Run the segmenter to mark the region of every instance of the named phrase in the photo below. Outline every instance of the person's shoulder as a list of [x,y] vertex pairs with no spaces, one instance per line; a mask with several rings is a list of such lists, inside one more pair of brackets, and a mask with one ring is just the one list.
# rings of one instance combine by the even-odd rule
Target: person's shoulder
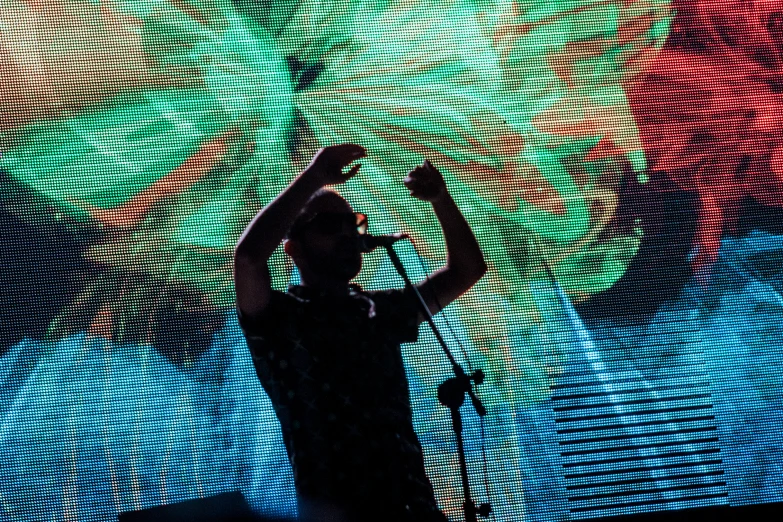
[[264,328],[272,327],[280,322],[294,308],[300,304],[302,300],[289,291],[287,292],[271,289],[269,301],[262,311],[256,314],[252,315],[244,313],[238,305],[236,310],[240,325],[246,332]]
[[364,291],[360,292],[363,293],[369,297],[375,299],[409,299],[415,296],[409,288],[403,287],[404,288],[399,288],[375,290]]
[[399,288],[367,291],[363,293],[379,306],[384,311],[388,311],[396,315],[404,310],[414,311],[418,311],[418,298],[411,289],[407,288]]

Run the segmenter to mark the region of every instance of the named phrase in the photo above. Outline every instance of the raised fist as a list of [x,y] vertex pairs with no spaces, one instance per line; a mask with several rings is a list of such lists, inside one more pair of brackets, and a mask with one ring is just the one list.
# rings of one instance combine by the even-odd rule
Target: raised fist
[[427,159],[421,165],[416,167],[408,173],[407,177],[403,181],[411,196],[421,200],[431,202],[446,194],[447,190],[443,176]]

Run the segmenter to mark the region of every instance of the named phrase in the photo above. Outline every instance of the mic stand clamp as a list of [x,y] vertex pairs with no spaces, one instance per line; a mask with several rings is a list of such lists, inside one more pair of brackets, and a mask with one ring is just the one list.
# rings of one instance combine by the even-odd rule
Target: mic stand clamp
[[391,244],[384,244],[394,267],[403,279],[406,287],[410,289],[417,296],[419,305],[424,317],[449,360],[455,376],[448,379],[438,386],[438,400],[450,410],[452,423],[456,438],[459,459],[460,473],[464,496],[463,510],[466,522],[477,522],[477,515],[487,519],[491,511],[490,503],[483,503],[477,507],[471,496],[464,443],[462,435],[463,425],[460,410],[467,394],[479,416],[485,416],[487,412],[480,400],[473,391],[473,383],[480,385],[484,380],[484,372],[478,368],[472,375],[467,375],[461,365],[457,362],[435,324],[429,308],[417,288],[412,284],[402,263]]

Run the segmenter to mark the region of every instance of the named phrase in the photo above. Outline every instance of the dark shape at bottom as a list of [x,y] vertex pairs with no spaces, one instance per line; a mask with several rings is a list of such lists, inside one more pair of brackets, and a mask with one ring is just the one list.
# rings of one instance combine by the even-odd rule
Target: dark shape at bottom
[[769,503],[763,504],[740,506],[713,506],[701,508],[693,508],[674,511],[669,511],[597,518],[583,519],[583,522],[725,522],[749,521],[756,522],[778,522],[783,520],[783,503]]
[[83,257],[83,252],[94,238],[90,235],[92,231],[87,225],[57,220],[57,209],[47,206],[47,202],[0,170],[0,308],[4,317],[0,323],[0,356],[24,338],[43,339],[51,323],[63,306],[69,303],[82,291],[84,283],[82,276],[90,267]]
[[287,519],[276,519],[262,517],[253,513],[242,494],[238,492],[231,492],[205,498],[195,499],[183,502],[136,511],[118,514],[118,522],[247,522],[282,521]]
[[607,317],[652,315],[663,303],[676,297],[691,278],[692,272],[688,257],[692,250],[697,214],[697,196],[680,189],[662,176],[654,174],[650,182],[642,185],[629,176],[621,188],[619,206],[611,226],[624,231],[638,225],[645,230],[639,249],[624,275],[609,289],[575,306],[580,316],[587,322]]

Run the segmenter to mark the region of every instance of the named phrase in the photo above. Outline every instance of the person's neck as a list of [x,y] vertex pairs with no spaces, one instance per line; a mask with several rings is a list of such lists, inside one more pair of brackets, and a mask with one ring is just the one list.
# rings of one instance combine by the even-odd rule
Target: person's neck
[[329,295],[339,296],[348,295],[350,289],[349,282],[332,280],[323,280],[309,281],[303,279],[300,284],[302,286],[317,292]]

